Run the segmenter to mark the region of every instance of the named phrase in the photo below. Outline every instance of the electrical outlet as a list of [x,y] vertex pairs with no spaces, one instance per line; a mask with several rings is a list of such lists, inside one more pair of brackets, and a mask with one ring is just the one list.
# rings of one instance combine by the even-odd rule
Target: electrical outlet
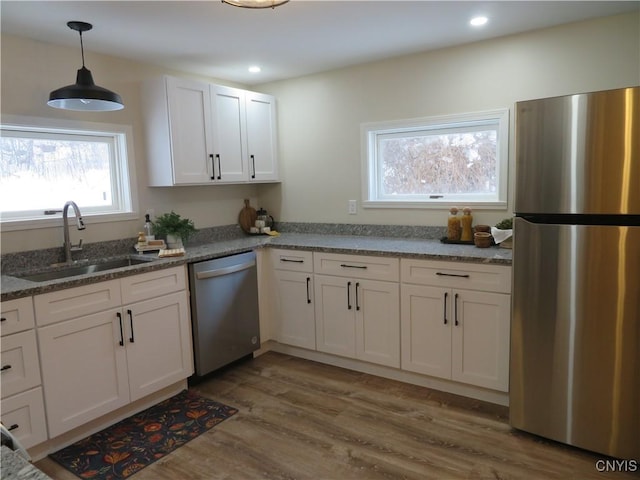
[[349,200],[348,203],[348,213],[352,215],[358,214],[357,213],[357,201],[355,200]]

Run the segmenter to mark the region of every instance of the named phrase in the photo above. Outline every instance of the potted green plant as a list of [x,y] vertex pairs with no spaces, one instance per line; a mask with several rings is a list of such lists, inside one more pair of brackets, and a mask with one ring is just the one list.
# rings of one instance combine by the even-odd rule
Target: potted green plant
[[183,248],[183,242],[186,242],[197,230],[192,220],[182,217],[173,211],[169,213],[164,213],[156,218],[152,223],[154,234],[158,237],[165,237],[168,248]]

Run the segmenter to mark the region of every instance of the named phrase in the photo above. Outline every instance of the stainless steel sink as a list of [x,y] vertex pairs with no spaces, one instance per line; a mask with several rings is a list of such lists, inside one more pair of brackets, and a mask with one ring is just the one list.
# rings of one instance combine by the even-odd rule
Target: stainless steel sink
[[89,264],[77,265],[41,272],[23,275],[13,275],[20,279],[36,282],[42,282],[92,273],[116,269],[139,264],[147,263],[155,259],[143,259],[127,257]]

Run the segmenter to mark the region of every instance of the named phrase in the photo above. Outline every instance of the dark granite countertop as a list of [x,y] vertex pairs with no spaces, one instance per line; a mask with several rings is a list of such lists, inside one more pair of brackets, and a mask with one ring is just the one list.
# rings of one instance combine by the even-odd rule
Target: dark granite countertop
[[5,272],[1,278],[1,297],[2,301],[59,290],[122,277],[220,257],[267,246],[278,248],[307,250],[337,253],[384,256],[503,265],[511,265],[512,254],[511,250],[497,247],[480,248],[470,245],[459,245],[443,244],[439,240],[411,238],[399,238],[356,235],[331,235],[304,233],[285,233],[277,237],[261,236],[247,236],[186,247],[186,256],[160,259],[132,266],[106,271],[41,282],[33,282],[15,277],[10,274],[23,272]]

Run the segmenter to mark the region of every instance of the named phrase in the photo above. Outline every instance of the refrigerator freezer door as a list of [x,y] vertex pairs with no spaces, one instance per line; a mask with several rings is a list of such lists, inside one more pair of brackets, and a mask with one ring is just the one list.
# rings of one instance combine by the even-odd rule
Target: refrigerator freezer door
[[640,112],[640,86],[592,93],[520,102],[516,104],[516,192],[515,211],[519,214],[640,214]]
[[513,427],[589,450],[625,459],[640,459],[640,319],[640,227],[633,227],[534,224],[516,217],[514,245],[514,278],[510,378],[510,418]]

